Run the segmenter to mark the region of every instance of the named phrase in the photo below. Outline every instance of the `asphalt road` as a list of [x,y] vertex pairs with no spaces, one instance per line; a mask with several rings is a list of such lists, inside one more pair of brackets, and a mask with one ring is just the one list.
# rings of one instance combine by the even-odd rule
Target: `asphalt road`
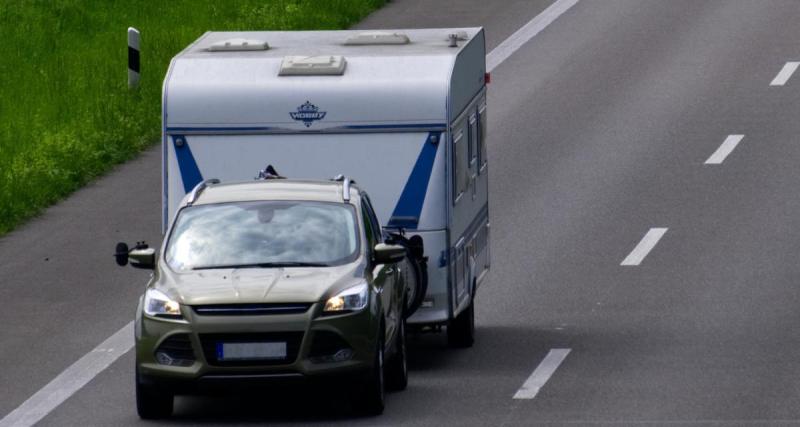
[[[582,0],[493,71],[489,94],[489,139],[493,267],[490,279],[477,296],[477,344],[469,350],[448,350],[442,334],[413,337],[409,388],[389,395],[385,414],[376,418],[352,418],[339,395],[303,390],[281,390],[263,395],[217,399],[180,397],[174,418],[163,423],[197,425],[287,423],[362,425],[800,425],[800,232],[800,174],[797,166],[800,155],[800,73],[781,86],[769,86],[787,61],[800,60],[800,3],[794,1]],[[114,267],[110,253],[116,240],[159,240],[159,154],[153,149],[0,240],[0,325],[0,417],[10,412],[76,360],[130,321],[147,273]],[[359,24],[361,28],[483,25],[491,49],[549,5],[549,1],[397,0]],[[127,353],[44,419],[40,425],[136,425],[132,353]],[[533,399],[512,398],[552,349],[571,349]],[[668,229],[637,266],[620,265],[653,227]],[[721,164],[704,164],[729,135],[745,135]]]

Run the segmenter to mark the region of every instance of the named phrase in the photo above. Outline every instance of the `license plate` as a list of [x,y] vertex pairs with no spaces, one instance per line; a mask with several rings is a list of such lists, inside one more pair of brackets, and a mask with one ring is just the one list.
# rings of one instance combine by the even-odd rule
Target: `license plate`
[[260,342],[256,343],[217,343],[217,359],[223,361],[250,360],[266,360],[285,359],[287,355],[287,346],[285,342]]

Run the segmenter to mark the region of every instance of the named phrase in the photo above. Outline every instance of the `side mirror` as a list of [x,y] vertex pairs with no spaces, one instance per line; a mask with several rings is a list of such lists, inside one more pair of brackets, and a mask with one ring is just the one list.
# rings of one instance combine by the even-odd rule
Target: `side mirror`
[[136,268],[151,269],[155,268],[155,249],[150,247],[144,242],[138,242],[134,248],[129,249],[127,244],[121,242],[116,245],[115,254],[114,254],[116,262],[119,266],[126,266],[130,260],[131,266]]
[[406,257],[406,251],[404,247],[399,245],[393,245],[382,243],[378,243],[374,249],[374,259],[377,264],[387,264],[400,262]]
[[123,242],[117,243],[114,256],[115,256],[116,263],[120,266],[127,266],[128,262],[129,249],[127,244]]
[[144,249],[134,249],[130,251],[128,257],[132,267],[146,269],[154,269],[155,265],[155,254],[156,250],[153,248],[146,248]]

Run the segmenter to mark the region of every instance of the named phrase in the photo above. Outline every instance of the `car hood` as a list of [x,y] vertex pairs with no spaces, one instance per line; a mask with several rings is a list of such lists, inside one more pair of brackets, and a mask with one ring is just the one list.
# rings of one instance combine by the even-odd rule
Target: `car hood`
[[186,305],[253,303],[317,302],[337,291],[357,282],[359,267],[357,263],[343,266],[331,267],[251,268],[202,270],[183,273],[178,273],[161,269],[159,278],[156,282],[157,287],[179,302]]

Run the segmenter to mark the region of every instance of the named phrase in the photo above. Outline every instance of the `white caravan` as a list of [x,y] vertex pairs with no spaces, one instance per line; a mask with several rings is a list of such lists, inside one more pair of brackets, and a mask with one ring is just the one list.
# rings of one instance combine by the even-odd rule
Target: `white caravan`
[[483,28],[393,30],[376,32],[346,31],[260,32],[207,32],[172,60],[163,87],[163,223],[165,228],[184,195],[204,179],[217,178],[224,182],[251,180],[268,164],[289,178],[327,179],[341,173],[353,179],[370,194],[378,217],[386,228],[403,228],[408,235],[421,235],[428,260],[428,290],[422,306],[408,321],[420,325],[447,325],[452,344],[472,344],[474,292],[489,271],[488,163],[486,145],[486,101],[485,44]]

